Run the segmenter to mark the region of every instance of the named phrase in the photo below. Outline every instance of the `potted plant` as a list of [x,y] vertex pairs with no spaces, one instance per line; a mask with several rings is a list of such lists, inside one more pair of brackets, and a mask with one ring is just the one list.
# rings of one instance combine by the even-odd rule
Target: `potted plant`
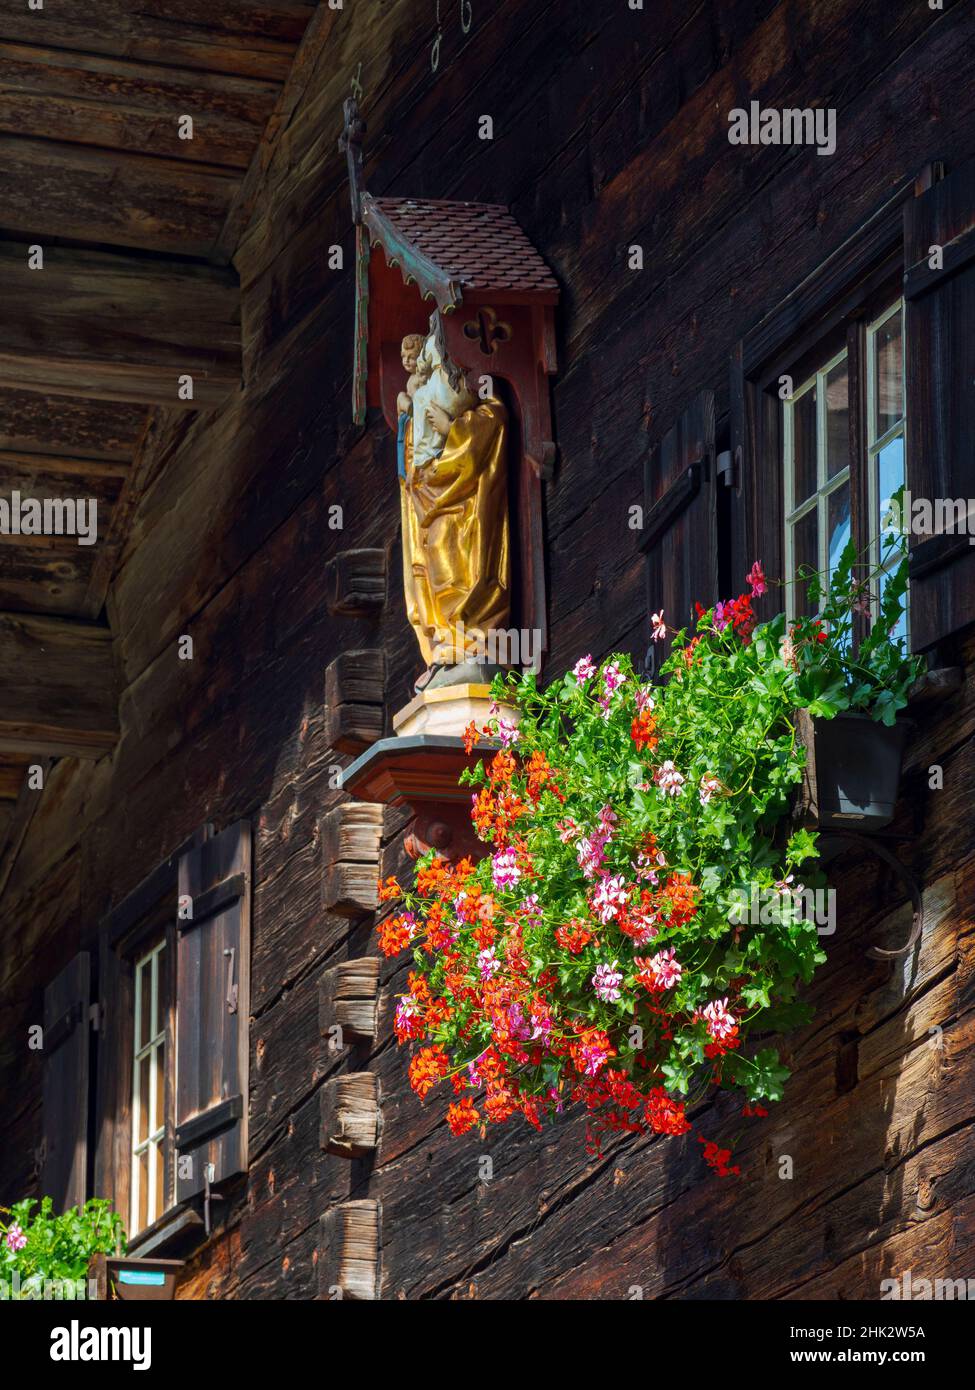
[[[896,634],[903,620],[907,575],[907,558],[864,574],[852,539],[843,551],[828,586],[822,586],[819,575],[807,570],[799,572],[818,615],[797,620],[790,628],[786,646],[797,671],[796,694],[801,704],[798,727],[806,750],[806,767],[798,809],[821,828],[851,828],[863,833],[882,829],[893,819],[909,722],[900,716],[922,666],[920,658],[910,658]],[[876,618],[858,644],[856,639],[857,616],[867,620],[876,605]],[[885,560],[896,559],[897,535],[889,534],[885,542]]]
[[125,1247],[125,1235],[120,1218],[105,1199],[91,1199],[81,1208],[73,1207],[60,1215],[54,1215],[52,1198],[44,1197],[39,1203],[31,1198],[22,1200],[9,1209],[0,1209],[6,1221],[0,1219],[0,1275],[8,1296],[17,1300],[51,1297],[84,1299],[87,1295],[86,1281],[92,1257],[113,1253]]
[[[889,728],[913,676],[890,639],[907,576],[889,582],[880,610],[884,631],[855,650],[849,634],[862,591],[849,580],[853,559],[846,551],[820,616],[788,627],[782,615],[759,627],[754,606],[768,586],[758,563],[748,576],[748,592],[699,613],[693,633],[678,632],[657,686],[641,681],[625,654],[596,663],[584,655],[561,680],[540,691],[532,673],[496,681],[495,696],[517,706],[520,722],[494,717],[486,729],[501,745],[462,778],[472,786],[472,821],[485,853],[452,863],[432,850],[417,863],[414,887],[404,892],[393,878],[380,885],[380,898],[400,905],[379,926],[380,947],[387,956],[410,950],[414,965],[394,1017],[397,1040],[418,1046],[408,1066],[411,1086],[422,1099],[436,1087],[447,1089],[446,1120],[455,1135],[520,1116],[538,1129],[574,1104],[585,1108],[591,1149],[606,1131],[679,1135],[692,1131],[691,1108],[716,1085],[740,1092],[743,1118],[765,1114],[789,1074],[769,1036],[789,1030],[810,1016],[797,994],[824,958],[816,923],[803,908],[817,852],[815,831],[791,824],[791,810],[808,762],[799,720],[829,721],[846,712],[877,714]],[[728,1149],[697,1133],[704,1161],[721,1176],[737,1171]],[[653,639],[668,635],[664,613],[653,614]]]

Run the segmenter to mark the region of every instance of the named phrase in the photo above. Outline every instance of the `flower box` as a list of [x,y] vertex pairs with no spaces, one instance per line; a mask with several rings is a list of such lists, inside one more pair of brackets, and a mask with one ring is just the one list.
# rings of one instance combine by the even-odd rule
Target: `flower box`
[[800,711],[799,732],[807,752],[807,761],[798,807],[801,819],[811,819],[820,829],[854,829],[862,833],[873,833],[886,827],[893,819],[900,781],[904,745],[909,728],[908,720],[899,720],[889,726],[861,713],[843,712],[830,719],[811,719],[805,711]]
[[185,1263],[180,1260],[143,1258],[113,1257],[101,1254],[93,1257],[89,1266],[89,1278],[95,1281],[97,1299],[104,1300],[115,1298],[125,1301],[169,1301],[174,1299],[177,1276]]

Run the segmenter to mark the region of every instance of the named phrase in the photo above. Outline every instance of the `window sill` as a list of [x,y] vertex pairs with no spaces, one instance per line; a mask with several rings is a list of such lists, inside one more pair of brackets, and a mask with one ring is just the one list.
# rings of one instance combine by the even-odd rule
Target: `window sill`
[[162,1257],[186,1255],[197,1248],[205,1238],[204,1219],[193,1206],[173,1207],[149,1227],[142,1231],[129,1246],[128,1255],[133,1258]]

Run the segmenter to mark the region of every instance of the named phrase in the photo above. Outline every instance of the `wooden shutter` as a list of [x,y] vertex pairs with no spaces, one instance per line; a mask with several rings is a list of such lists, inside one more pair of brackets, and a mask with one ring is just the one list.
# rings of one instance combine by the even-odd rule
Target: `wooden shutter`
[[[913,499],[967,499],[975,497],[975,159],[907,202],[904,214],[904,237],[908,487]],[[964,532],[950,531],[930,536],[911,536],[910,592],[912,647],[918,652],[975,620],[975,549]],[[942,269],[933,269],[929,263],[934,246],[942,248]]]
[[176,1198],[179,1202],[205,1189],[208,1166],[211,1186],[246,1170],[248,1133],[248,1033],[251,877],[250,823],[239,822],[182,856],[179,862],[178,885],[180,907],[177,928],[175,1146],[177,1153]]
[[[651,452],[645,467],[645,513],[640,545],[647,557],[648,615],[663,608],[666,623],[675,629],[692,624],[695,600],[707,607],[718,598],[717,516],[714,437],[715,413],[713,392],[702,392]],[[648,660],[654,673],[671,647],[669,641],[651,644]]]
[[42,1195],[51,1197],[57,1214],[86,1201],[88,1142],[90,959],[88,952],[80,952],[44,991],[43,1045],[45,1058],[43,1092],[44,1153]]

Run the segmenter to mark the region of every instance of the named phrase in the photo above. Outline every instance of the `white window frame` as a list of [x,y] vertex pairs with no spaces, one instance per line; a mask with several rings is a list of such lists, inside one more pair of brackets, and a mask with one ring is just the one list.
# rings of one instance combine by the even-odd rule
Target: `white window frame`
[[[866,452],[868,478],[868,495],[871,562],[875,568],[881,564],[881,529],[879,483],[879,456],[885,447],[899,437],[903,440],[904,482],[906,489],[908,470],[906,423],[907,404],[906,381],[906,358],[907,354],[905,309],[903,297],[899,297],[866,326],[865,343],[867,390],[866,408],[867,412]],[[875,348],[877,331],[898,311],[901,317],[901,389],[902,413],[898,421],[880,436],[876,435],[876,406],[878,389]],[[909,591],[905,596],[906,650],[910,651],[910,613]],[[877,612],[880,599],[879,582],[872,585],[871,599],[873,612]],[[888,571],[899,563],[901,557],[894,551],[884,568]]]
[[[849,355],[845,345],[794,391],[783,403],[783,448],[785,513],[784,538],[787,618],[790,622],[796,618],[796,604],[794,527],[814,509],[817,513],[817,566],[822,584],[828,583],[828,498],[835,491],[850,482],[850,461],[832,477],[828,477],[826,379],[829,373]],[[794,492],[794,405],[809,391],[817,387],[818,391],[816,406],[816,435],[817,457],[816,492],[796,506]]]
[[[167,944],[165,937],[134,962],[134,1013],[131,1130],[130,1239],[153,1224],[162,1212],[156,1210],[156,1173],[158,1163],[163,1165],[163,1212],[170,1205],[165,1190],[165,1164],[166,1108],[164,1095],[160,1106],[157,1090],[159,1076],[166,1077],[167,1020],[165,1008],[160,1009],[160,961]],[[139,1040],[142,1034],[142,975],[147,968],[150,972],[150,1032],[146,1043],[140,1047]],[[145,1223],[140,1224],[140,1159],[147,1150],[150,1154]],[[155,1114],[161,1115],[162,1123],[155,1131],[147,1125],[146,1138],[139,1140],[141,1106],[146,1101],[150,1119]],[[140,1063],[149,1056],[149,1097],[141,1097]],[[161,1065],[155,1065],[155,1053],[162,1052]]]

